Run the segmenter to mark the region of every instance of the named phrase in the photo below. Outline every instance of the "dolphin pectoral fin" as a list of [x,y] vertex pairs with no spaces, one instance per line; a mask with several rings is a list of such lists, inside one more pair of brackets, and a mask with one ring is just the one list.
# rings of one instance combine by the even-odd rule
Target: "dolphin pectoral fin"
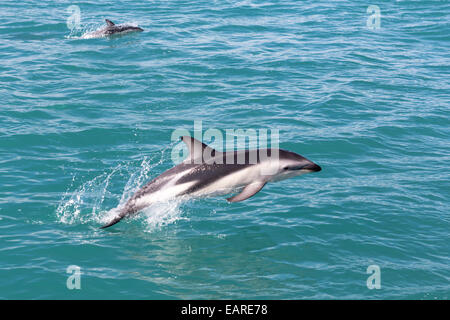
[[109,26],[110,27],[115,25],[113,22],[108,19],[105,19],[105,21],[108,27]]
[[245,200],[251,197],[261,190],[267,182],[260,181],[262,182],[258,182],[252,183],[248,185],[238,194],[232,197],[228,198],[227,197],[227,201],[232,202],[237,202]]

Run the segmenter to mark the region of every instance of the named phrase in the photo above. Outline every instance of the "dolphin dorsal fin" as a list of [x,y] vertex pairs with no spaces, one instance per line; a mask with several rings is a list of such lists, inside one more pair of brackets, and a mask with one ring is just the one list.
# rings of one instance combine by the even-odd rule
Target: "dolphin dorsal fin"
[[184,136],[180,139],[187,145],[189,152],[189,156],[183,162],[193,162],[196,160],[200,163],[206,161],[215,156],[219,154],[219,152],[196,139],[189,136]]
[[115,25],[113,22],[108,19],[105,19],[107,26],[109,26],[110,27]]

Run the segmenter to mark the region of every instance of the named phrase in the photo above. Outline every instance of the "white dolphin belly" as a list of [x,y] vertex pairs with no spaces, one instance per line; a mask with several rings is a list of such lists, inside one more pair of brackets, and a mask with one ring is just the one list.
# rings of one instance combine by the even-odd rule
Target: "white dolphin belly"
[[254,165],[227,175],[217,180],[203,188],[191,194],[194,196],[226,195],[255,181],[260,177],[259,172],[259,167],[256,165]]

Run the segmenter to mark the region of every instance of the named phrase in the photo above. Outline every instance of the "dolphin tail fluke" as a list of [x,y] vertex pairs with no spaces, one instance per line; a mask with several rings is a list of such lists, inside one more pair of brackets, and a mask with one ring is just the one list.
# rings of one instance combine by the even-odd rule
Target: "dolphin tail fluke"
[[113,219],[113,220],[106,224],[100,227],[100,229],[104,229],[112,226],[119,222],[122,218],[123,217],[117,217]]
[[[101,227],[100,228],[100,229],[104,229],[112,226],[116,224],[120,221],[129,213],[126,209],[122,209],[116,217],[114,218],[109,222]],[[117,211],[118,209],[116,208],[114,209],[110,210],[112,211]]]

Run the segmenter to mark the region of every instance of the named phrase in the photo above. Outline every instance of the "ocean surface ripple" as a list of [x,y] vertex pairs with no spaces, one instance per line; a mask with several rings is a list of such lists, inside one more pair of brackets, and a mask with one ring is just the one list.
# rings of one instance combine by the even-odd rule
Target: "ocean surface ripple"
[[[267,1],[263,0],[137,1],[80,1],[80,28],[68,29],[71,1],[46,2],[34,1],[0,1],[0,299],[109,298],[168,299],[450,299],[450,181],[449,167],[450,133],[450,1],[379,1],[380,28],[369,28],[368,3],[353,1]],[[300,153],[323,167],[321,172],[267,185],[258,195],[244,202],[228,204],[223,197],[163,203],[106,231],[98,229],[110,209],[123,202],[144,183],[171,167],[172,131],[182,128],[192,131],[194,121],[202,121],[204,129],[279,129],[280,147]],[[82,39],[83,34],[101,28],[105,19],[142,26],[144,32],[116,38]],[[81,267],[81,290],[67,290],[66,283],[70,264]],[[369,290],[366,283],[368,266],[377,264],[381,271],[381,289]]]

